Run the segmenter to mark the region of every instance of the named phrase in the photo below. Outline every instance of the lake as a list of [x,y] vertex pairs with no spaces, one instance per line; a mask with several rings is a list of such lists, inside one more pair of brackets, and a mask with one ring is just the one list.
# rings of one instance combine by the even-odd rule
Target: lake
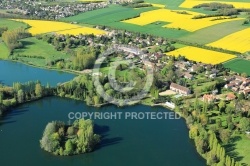
[[12,86],[13,82],[19,82],[24,83],[30,81],[35,81],[39,80],[45,86],[48,82],[51,86],[55,86],[59,83],[65,82],[70,80],[74,78],[76,75],[59,71],[37,68],[23,64],[18,62],[6,61],[1,61],[0,59],[0,83],[2,83],[6,85]]
[[[95,131],[102,136],[102,141],[95,151],[91,153],[68,157],[55,156],[41,149],[39,141],[42,137],[43,131],[48,122],[55,120],[59,120],[68,123],[72,123],[68,117],[69,112],[171,112],[163,107],[152,107],[141,105],[120,108],[111,105],[100,108],[90,107],[83,102],[64,98],[54,97],[49,97],[38,101],[24,104],[14,108],[3,117],[0,117],[0,155],[1,165],[12,166],[18,165],[23,166],[35,165],[38,166],[76,166],[80,165],[93,166],[160,166],[205,166],[205,160],[201,158],[197,152],[193,143],[188,136],[188,131],[184,119],[174,119],[151,120],[143,119],[139,120],[123,119],[125,118],[108,120],[103,119],[95,120]],[[56,85],[59,82],[67,81],[75,76],[74,75],[66,73],[35,68],[18,63],[5,61],[0,61],[0,78],[6,85],[12,85],[12,82],[25,82],[31,80],[40,80],[44,83],[48,82],[52,85]]]
[[68,122],[68,112],[91,112],[95,111],[104,112],[127,111],[125,112],[154,111],[169,111],[160,107],[152,107],[139,105],[122,108],[118,108],[115,106],[108,106],[101,108],[96,108],[87,106],[82,102],[56,97],[51,97],[30,103],[25,104],[14,109],[0,121],[0,152],[1,164],[11,166],[21,165],[20,163],[25,166],[29,165],[44,166],[60,166],[79,165],[98,166],[102,165],[107,166],[113,165],[122,166],[165,166],[204,166],[205,162],[197,153],[192,142],[188,137],[188,131],[185,123],[183,119],[175,120],[149,120],[145,119],[141,120],[127,120],[123,119],[111,120],[95,120],[96,128],[97,132],[103,136],[101,144],[94,152],[71,157],[65,157],[55,156],[46,152],[39,147],[39,143],[44,129],[47,123],[54,120],[59,120]]

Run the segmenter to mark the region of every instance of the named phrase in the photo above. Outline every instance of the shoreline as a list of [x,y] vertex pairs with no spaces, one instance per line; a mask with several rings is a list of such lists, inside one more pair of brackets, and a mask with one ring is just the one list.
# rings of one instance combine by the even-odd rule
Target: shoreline
[[44,69],[49,70],[55,71],[68,73],[72,74],[81,75],[80,70],[79,72],[74,70],[64,69],[58,69],[53,67],[39,66],[32,64],[17,60],[5,59],[0,59],[0,61],[8,61],[12,62],[21,63],[21,64],[36,68]]
[[[140,105],[144,105],[152,107],[159,106],[160,106],[172,112],[178,113],[180,117],[184,119],[187,127],[189,133],[190,127],[187,123],[186,124],[187,120],[180,112],[176,112],[175,109],[173,109],[169,107],[164,103],[153,104],[151,103],[144,103],[143,100],[142,100],[135,103],[131,103],[127,105],[126,105],[127,107],[140,104]],[[11,108],[16,107],[23,104],[29,103],[35,101],[39,101],[37,100],[43,99],[47,97],[58,97],[63,98],[76,100],[81,101],[85,104],[87,105],[85,101],[84,100],[71,97],[62,96],[54,94],[53,95],[41,97],[42,98],[37,98],[33,100],[26,101],[23,103],[17,103],[14,105],[7,107],[6,111],[3,112],[0,116],[4,117],[11,109]],[[62,70],[54,68],[38,66],[20,61],[7,59],[2,61],[9,61],[19,63],[30,66],[36,68],[58,71],[59,72],[64,72],[76,74],[76,77],[82,74],[79,73],[74,71],[66,70]],[[89,106],[97,108],[103,107],[107,105],[114,105],[118,107],[123,107],[125,106],[120,106],[112,103],[101,103],[103,104],[93,105],[88,105]],[[190,139],[192,141],[197,153],[198,153],[200,157],[206,161],[208,159],[204,155],[199,153],[196,148],[196,146],[194,140],[189,137],[189,141]],[[63,84],[67,82],[62,83]]]

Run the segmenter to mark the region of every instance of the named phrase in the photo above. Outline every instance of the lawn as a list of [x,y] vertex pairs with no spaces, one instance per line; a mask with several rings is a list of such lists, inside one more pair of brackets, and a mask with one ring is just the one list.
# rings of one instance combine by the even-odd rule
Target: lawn
[[227,145],[227,152],[230,156],[234,156],[234,158],[236,154],[237,155],[235,159],[241,163],[244,164],[249,164],[250,162],[250,155],[246,155],[250,153],[249,145],[250,141],[249,135],[248,137],[244,134],[240,135],[235,135],[233,139],[230,141],[232,141],[231,144]]
[[7,59],[9,55],[9,51],[5,44],[4,43],[0,41],[0,59]]
[[249,60],[239,59],[234,59],[236,60],[232,60],[228,62],[224,63],[224,65],[226,68],[230,68],[233,71],[241,73],[248,73],[246,74],[250,75],[250,71],[249,66],[250,66],[250,62]]
[[[66,59],[70,57],[70,56],[63,52],[57,51],[55,50],[53,46],[43,41],[39,40],[34,37],[30,37],[32,38],[28,38],[21,40],[23,43],[25,47],[22,49],[15,49],[13,55],[19,57],[19,59],[24,61],[24,62],[39,66],[43,66],[46,65],[46,61],[49,61],[59,59]],[[40,56],[46,58],[44,59],[40,59],[33,57],[35,58],[22,57],[20,57],[25,55],[26,56]]]
[[215,87],[216,81],[210,81],[212,82],[208,82],[202,83],[198,86],[193,85],[194,91],[201,92],[205,90],[206,88],[214,85]]

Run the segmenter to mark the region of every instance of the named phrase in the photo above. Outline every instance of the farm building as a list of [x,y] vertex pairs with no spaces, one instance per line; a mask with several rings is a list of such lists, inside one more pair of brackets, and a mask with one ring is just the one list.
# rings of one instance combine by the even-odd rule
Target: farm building
[[170,88],[172,90],[178,93],[183,95],[187,95],[191,94],[191,90],[189,88],[179,85],[175,83],[171,83]]

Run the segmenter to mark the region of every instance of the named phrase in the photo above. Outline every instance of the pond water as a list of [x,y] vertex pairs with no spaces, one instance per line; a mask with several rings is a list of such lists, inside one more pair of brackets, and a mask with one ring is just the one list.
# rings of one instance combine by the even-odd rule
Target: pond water
[[[0,155],[1,165],[6,166],[28,166],[32,165],[41,166],[76,166],[80,165],[93,166],[188,166],[205,166],[205,160],[198,155],[192,141],[188,138],[188,131],[184,119],[172,120],[168,119],[156,120],[149,120],[145,119],[139,120],[134,120],[122,118],[121,119],[105,120],[106,119],[95,120],[95,131],[102,135],[102,141],[95,151],[91,153],[68,157],[55,156],[41,149],[39,141],[42,137],[43,131],[48,122],[55,120],[60,120],[70,124],[68,116],[69,112],[157,112],[171,112],[163,107],[152,107],[141,105],[119,108],[115,106],[107,106],[100,108],[89,107],[84,102],[68,99],[56,97],[49,97],[41,100],[21,105],[8,112],[4,117],[0,117]],[[68,81],[76,75],[60,72],[40,69],[24,65],[20,63],[5,61],[0,61],[0,81],[10,86],[14,82],[23,82],[39,80],[44,84],[48,82],[53,86],[60,82]]]
[[8,61],[0,61],[0,83],[2,83],[6,85],[12,86],[13,82],[19,82],[24,83],[30,81],[35,81],[39,80],[45,86],[48,82],[51,86],[55,86],[59,83],[65,82],[70,80],[74,78],[76,75],[59,71],[42,69],[41,68],[37,68],[20,63],[16,62]]

